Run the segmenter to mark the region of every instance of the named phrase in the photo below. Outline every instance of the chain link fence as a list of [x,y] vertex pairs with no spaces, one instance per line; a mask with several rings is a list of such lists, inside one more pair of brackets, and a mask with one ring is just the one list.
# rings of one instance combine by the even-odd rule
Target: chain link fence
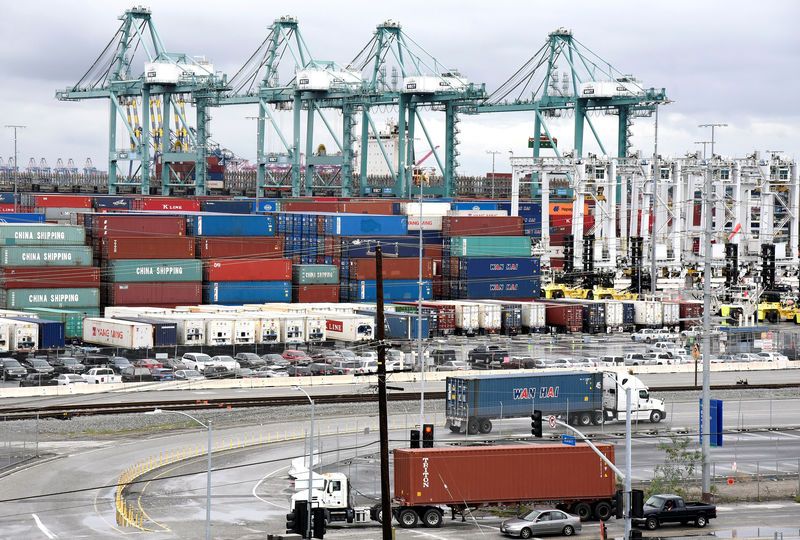
[[34,422],[22,422],[4,423],[0,431],[0,471],[39,456],[39,424],[38,419]]

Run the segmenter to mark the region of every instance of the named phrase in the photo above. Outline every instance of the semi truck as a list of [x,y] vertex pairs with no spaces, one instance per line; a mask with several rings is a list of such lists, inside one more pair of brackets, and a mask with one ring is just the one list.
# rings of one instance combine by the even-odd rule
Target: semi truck
[[631,388],[631,420],[648,420],[653,423],[659,423],[666,415],[664,402],[650,397],[648,388],[640,379],[628,374],[619,375],[612,371],[600,372],[579,371],[570,373],[555,372],[527,375],[489,375],[448,377],[446,381],[446,425],[452,432],[489,433],[492,429],[492,420],[530,416],[534,409],[539,410],[546,416],[553,415],[566,420],[569,424],[583,426],[617,420],[624,420],[626,415],[626,389]]
[[[457,513],[463,517],[469,510],[480,507],[538,504],[559,505],[586,520],[593,518],[608,520],[614,513],[615,473],[585,442],[573,447],[555,444],[450,447],[394,450],[394,490],[391,512],[402,528],[410,528],[418,526],[441,527],[445,511],[449,510],[453,519]],[[323,508],[328,522],[365,523],[371,521],[382,521],[381,505],[359,507],[354,504],[355,491],[344,473],[321,474],[322,486],[311,493],[313,508]],[[614,463],[614,445],[597,443],[596,448],[610,461]],[[301,489],[292,496],[292,508],[299,504],[307,504],[308,494],[307,489]]]

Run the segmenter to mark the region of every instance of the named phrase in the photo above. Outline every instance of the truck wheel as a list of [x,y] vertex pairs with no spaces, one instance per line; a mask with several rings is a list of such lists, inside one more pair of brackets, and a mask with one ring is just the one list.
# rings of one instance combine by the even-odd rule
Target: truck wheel
[[592,422],[592,416],[589,412],[585,412],[578,415],[578,419],[580,426],[589,426]]
[[612,511],[611,504],[605,501],[600,501],[595,505],[594,510],[594,517],[601,521],[607,521],[611,516]]
[[478,433],[478,428],[479,428],[477,419],[475,418],[470,418],[467,423],[467,428],[468,434],[472,435]]
[[655,410],[651,412],[650,419],[651,423],[658,423],[662,420],[662,415],[660,411]]
[[400,511],[398,515],[398,520],[402,528],[412,528],[416,526],[418,521],[418,517],[416,512],[409,508],[407,508]]
[[592,419],[592,423],[595,425],[600,425],[604,423],[604,419],[603,412],[601,411],[595,411],[593,414]]
[[432,528],[436,528],[441,527],[442,523],[442,513],[438,509],[434,508],[428,508],[423,515],[423,522],[426,527]]
[[700,528],[702,528],[706,526],[707,522],[706,517],[702,514],[697,517],[696,522],[696,526]]
[[479,429],[480,433],[486,434],[491,432],[492,430],[492,424],[491,420],[487,418],[484,418],[479,420]]
[[373,521],[382,522],[382,504],[375,504],[370,509],[370,517]]
[[646,519],[645,525],[648,530],[654,530],[659,527],[658,526],[658,521],[655,517],[650,517]]
[[591,518],[592,514],[591,508],[586,502],[581,502],[574,505],[572,509],[572,513],[579,516],[582,522],[586,522]]

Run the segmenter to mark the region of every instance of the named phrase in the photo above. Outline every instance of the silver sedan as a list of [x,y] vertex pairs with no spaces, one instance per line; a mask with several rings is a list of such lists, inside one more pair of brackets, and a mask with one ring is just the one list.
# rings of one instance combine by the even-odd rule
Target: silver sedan
[[569,536],[581,531],[581,522],[578,516],[568,514],[560,510],[549,509],[534,510],[523,516],[506,520],[501,524],[500,531],[506,535],[524,538],[530,538],[535,535],[549,534]]

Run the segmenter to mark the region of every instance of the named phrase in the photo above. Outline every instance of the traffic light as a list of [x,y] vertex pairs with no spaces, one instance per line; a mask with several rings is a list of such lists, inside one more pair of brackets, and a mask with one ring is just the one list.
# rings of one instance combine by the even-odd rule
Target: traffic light
[[434,441],[434,428],[433,424],[424,424],[422,434],[422,448],[432,448]]
[[286,532],[298,534],[303,537],[307,537],[308,527],[308,505],[307,501],[297,501],[292,512],[286,514]]
[[635,489],[631,491],[631,516],[635,518],[640,518],[644,516],[643,512],[644,500],[644,492],[641,490],[637,490]]
[[420,448],[420,431],[416,429],[412,429],[410,432],[410,448],[415,449]]
[[326,513],[325,509],[321,508],[314,508],[312,511],[313,533],[313,538],[323,539],[326,531]]
[[535,410],[531,416],[531,432],[534,437],[540,438],[543,436],[542,425],[542,412],[539,410]]
[[614,497],[615,513],[615,518],[620,519],[624,518],[624,492],[621,490],[617,490]]

